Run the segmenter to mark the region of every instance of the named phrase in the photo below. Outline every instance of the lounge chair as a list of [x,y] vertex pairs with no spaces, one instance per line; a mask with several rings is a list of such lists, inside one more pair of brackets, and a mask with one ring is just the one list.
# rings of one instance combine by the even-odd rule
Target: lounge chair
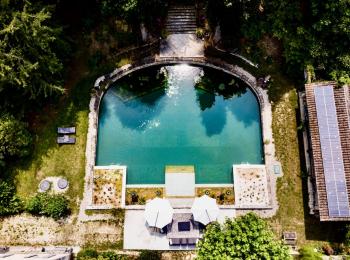
[[169,239],[169,245],[180,245],[180,239],[178,238],[173,238]]
[[68,127],[66,128],[62,127],[58,127],[57,129],[57,133],[60,134],[75,134],[76,132],[76,128],[74,127]]
[[60,144],[75,144],[76,140],[75,138],[71,137],[70,137],[67,135],[62,135],[64,136],[57,137],[57,143]]
[[188,244],[191,245],[196,245],[198,241],[198,239],[196,238],[188,238],[187,241]]
[[187,245],[187,239],[185,238],[180,238],[180,244],[183,245]]

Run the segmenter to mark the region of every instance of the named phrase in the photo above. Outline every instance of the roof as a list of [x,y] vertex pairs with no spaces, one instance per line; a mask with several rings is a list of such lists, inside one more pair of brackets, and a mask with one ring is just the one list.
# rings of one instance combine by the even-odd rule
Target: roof
[[349,201],[350,181],[350,122],[349,99],[350,93],[348,87],[337,88],[335,82],[319,82],[306,85],[306,97],[309,121],[309,126],[311,141],[313,168],[316,182],[316,186],[319,208],[320,221],[350,221]]

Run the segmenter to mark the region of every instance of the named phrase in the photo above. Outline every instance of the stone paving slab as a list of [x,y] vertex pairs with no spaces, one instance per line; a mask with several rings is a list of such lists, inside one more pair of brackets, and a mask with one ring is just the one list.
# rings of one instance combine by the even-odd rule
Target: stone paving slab
[[[193,246],[170,246],[166,234],[155,233],[151,233],[144,217],[144,210],[125,210],[124,233],[124,244],[123,248],[129,250],[133,249],[138,250],[142,249],[155,250],[193,250],[196,248]],[[230,218],[234,218],[236,214],[234,209],[220,209],[220,213],[218,219],[219,223],[223,223],[226,217]],[[176,212],[180,212],[178,209]]]
[[166,41],[163,42],[160,47],[160,57],[204,57],[204,41],[197,38],[195,34],[172,34],[167,37]]

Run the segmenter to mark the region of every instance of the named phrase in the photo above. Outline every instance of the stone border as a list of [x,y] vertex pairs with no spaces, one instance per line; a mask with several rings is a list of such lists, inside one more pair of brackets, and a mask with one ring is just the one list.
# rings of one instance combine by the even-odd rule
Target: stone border
[[262,138],[264,145],[264,155],[267,172],[268,184],[271,196],[271,204],[272,208],[266,216],[268,217],[272,216],[276,213],[278,206],[276,188],[277,177],[283,176],[281,167],[281,175],[275,176],[273,169],[273,165],[280,164],[275,157],[275,148],[272,133],[272,110],[267,91],[257,86],[257,81],[254,76],[242,68],[236,65],[229,64],[220,59],[208,57],[168,57],[164,58],[156,57],[150,57],[144,59],[137,63],[129,64],[115,70],[109,74],[99,77],[94,84],[95,91],[92,95],[89,107],[89,120],[86,149],[86,159],[84,193],[80,209],[79,218],[86,216],[85,212],[85,208],[92,199],[91,189],[93,176],[93,169],[95,164],[96,154],[96,148],[98,125],[98,117],[100,102],[103,96],[113,82],[135,71],[154,66],[181,64],[186,64],[195,65],[213,68],[224,72],[234,76],[245,82],[251,89],[258,99],[259,103],[262,131]]

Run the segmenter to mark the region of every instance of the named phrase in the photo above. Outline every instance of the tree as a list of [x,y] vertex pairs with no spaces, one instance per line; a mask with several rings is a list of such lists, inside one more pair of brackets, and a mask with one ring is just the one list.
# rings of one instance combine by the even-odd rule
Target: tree
[[37,215],[42,215],[54,218],[56,220],[57,220],[68,215],[69,211],[68,202],[67,198],[62,195],[51,195],[47,193],[38,193],[33,197],[29,199],[26,206],[26,210],[30,213]]
[[249,213],[236,219],[227,219],[223,225],[215,223],[209,225],[206,230],[203,238],[198,245],[198,259],[284,259],[291,259],[287,247],[283,245],[281,241],[276,240],[272,232],[265,221],[253,213]]
[[26,128],[26,124],[20,121],[15,119],[12,115],[7,114],[0,116],[0,165],[4,166],[6,161],[13,158],[21,158],[29,155],[32,142],[32,138],[30,133]]
[[22,210],[23,206],[22,202],[19,197],[15,194],[15,187],[11,184],[0,180],[0,202],[1,200],[0,207],[0,216],[3,216],[10,215],[18,213]]
[[156,20],[161,17],[164,17],[166,13],[165,12],[168,5],[169,0],[117,0],[119,1],[111,0],[102,0],[100,3],[100,7],[102,15],[106,16],[110,16],[112,15],[124,19],[129,23],[135,25],[144,22],[150,31],[156,26],[160,26],[158,25]]
[[27,1],[21,10],[8,7],[6,12],[1,12],[0,39],[0,95],[10,97],[14,96],[14,93],[21,93],[20,96],[34,99],[42,96],[46,97],[54,93],[63,93],[61,77],[63,66],[61,61],[57,56],[54,50],[58,41],[58,36],[61,30],[53,28],[48,25],[52,14],[44,7],[39,11],[34,10]]

